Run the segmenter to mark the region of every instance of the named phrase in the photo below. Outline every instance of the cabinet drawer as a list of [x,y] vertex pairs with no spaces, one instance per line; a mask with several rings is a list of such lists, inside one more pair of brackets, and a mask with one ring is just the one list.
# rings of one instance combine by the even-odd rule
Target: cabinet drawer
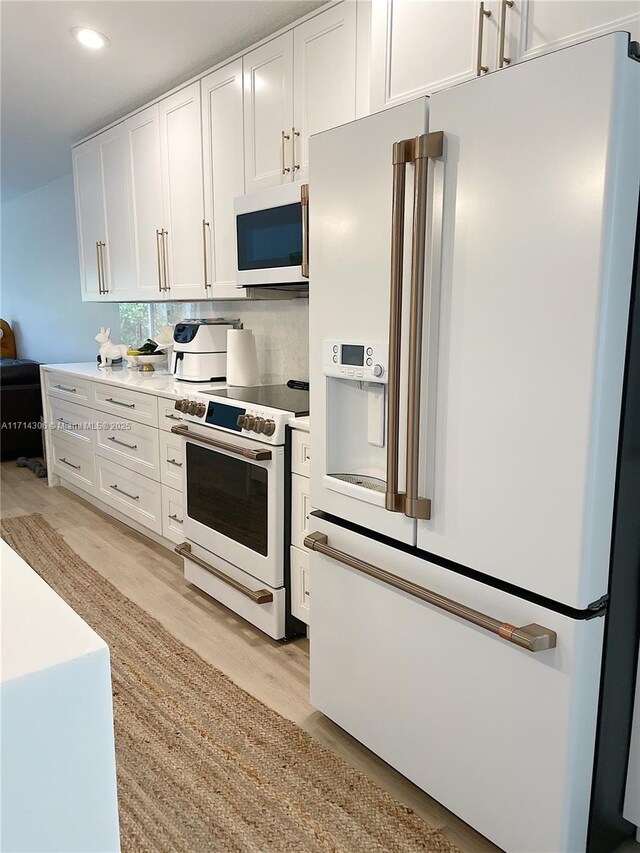
[[126,419],[108,415],[98,422],[100,427],[96,432],[96,453],[115,462],[155,480],[160,481],[159,454],[159,434],[157,429]]
[[71,440],[59,434],[54,433],[50,445],[52,458],[48,462],[53,471],[63,479],[93,495],[96,493],[95,458],[90,448],[76,440]]
[[161,505],[161,487],[158,483],[109,460],[96,455],[96,495],[109,506],[157,533],[162,532]]
[[184,524],[184,505],[182,492],[178,490],[162,485],[162,532],[163,536],[177,544],[184,542],[183,522]]
[[61,435],[77,446],[81,446],[93,451],[95,438],[95,431],[94,424],[95,412],[89,408],[64,400],[60,400],[54,397],[50,397],[49,402],[52,425],[56,435]]
[[125,417],[134,421],[156,427],[158,423],[157,397],[151,395],[125,389],[118,386],[112,386],[104,384],[93,383],[92,396],[94,406],[102,411]]
[[160,455],[160,478],[162,483],[182,492],[183,486],[183,461],[182,438],[169,432],[159,431]]
[[160,429],[168,431],[178,422],[182,420],[179,413],[175,409],[175,400],[172,399],[158,398],[157,402],[158,406],[158,425]]
[[292,499],[291,540],[291,544],[300,548],[304,548],[304,538],[309,532],[309,517],[311,510],[309,487],[310,480],[297,474],[292,474]]
[[293,430],[292,435],[292,471],[302,476],[310,478],[310,434],[301,430]]
[[85,379],[81,379],[64,373],[49,371],[43,371],[46,376],[46,386],[48,394],[57,397],[78,402],[83,402],[91,404],[90,381]]
[[290,552],[291,574],[291,614],[309,625],[310,621],[310,563],[309,554],[292,545]]

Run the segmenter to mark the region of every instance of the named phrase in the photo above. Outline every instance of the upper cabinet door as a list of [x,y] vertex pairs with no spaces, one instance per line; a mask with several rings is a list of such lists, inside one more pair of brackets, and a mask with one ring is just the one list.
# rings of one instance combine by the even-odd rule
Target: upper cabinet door
[[637,0],[553,0],[514,0],[513,6],[506,8],[505,21],[505,56],[514,61],[523,60],[616,30],[628,30],[634,40],[640,39],[640,7]]
[[106,231],[102,185],[102,170],[99,144],[95,138],[73,149],[73,163],[80,271],[83,300],[102,300],[104,291],[99,261],[102,244],[106,243]]
[[311,135],[354,120],[356,116],[356,2],[347,1],[307,21],[294,29],[294,127],[292,131],[291,150],[295,157],[293,164],[294,178],[308,177],[308,140]]
[[250,192],[291,181],[293,174],[292,142],[293,112],[293,32],[288,32],[244,56],[243,60],[244,88],[245,164],[246,191]]
[[201,82],[203,135],[205,210],[205,224],[203,230],[207,263],[207,290],[210,297],[219,297],[224,290],[236,296],[236,244],[234,206],[234,197],[244,194],[244,151],[242,58],[204,77]]
[[189,300],[205,298],[204,273],[203,232],[204,210],[200,82],[198,81],[162,101],[159,105],[163,200],[164,204],[164,231],[162,249],[166,256],[165,298]]
[[481,3],[473,0],[373,0],[372,14],[371,89],[371,112],[377,111],[453,85],[477,75],[480,66],[489,67],[488,59],[495,55],[497,31],[495,4],[484,2],[484,9],[491,15],[482,15]]
[[131,192],[133,215],[133,224],[136,252],[137,286],[137,299],[145,301],[159,300],[164,298],[160,245],[160,233],[163,228],[164,216],[163,210],[159,115],[158,106],[153,105],[129,119],[125,122],[128,136],[131,177]]

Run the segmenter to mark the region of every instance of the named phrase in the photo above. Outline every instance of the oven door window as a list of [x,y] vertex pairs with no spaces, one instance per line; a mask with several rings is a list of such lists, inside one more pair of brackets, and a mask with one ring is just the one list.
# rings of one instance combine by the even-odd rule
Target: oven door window
[[268,549],[268,473],[266,469],[247,461],[187,443],[186,448],[187,482],[187,511],[190,518],[266,557]]
[[302,232],[301,203],[297,203],[236,215],[238,270],[270,269],[300,265],[302,261]]

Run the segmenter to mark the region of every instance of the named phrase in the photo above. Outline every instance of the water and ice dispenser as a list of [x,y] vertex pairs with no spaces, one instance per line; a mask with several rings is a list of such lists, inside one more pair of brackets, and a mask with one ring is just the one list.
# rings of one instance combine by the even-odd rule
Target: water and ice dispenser
[[326,465],[327,487],[351,494],[353,487],[367,490],[374,501],[374,495],[384,496],[386,480],[386,399],[388,375],[388,344],[330,340],[323,343],[323,370],[327,384]]

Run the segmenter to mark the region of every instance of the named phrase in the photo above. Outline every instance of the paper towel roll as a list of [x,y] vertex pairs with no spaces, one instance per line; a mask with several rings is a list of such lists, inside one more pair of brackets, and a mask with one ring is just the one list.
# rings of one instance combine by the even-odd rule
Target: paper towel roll
[[255,337],[250,329],[229,329],[227,333],[227,385],[245,387],[255,386],[259,384],[259,377]]

